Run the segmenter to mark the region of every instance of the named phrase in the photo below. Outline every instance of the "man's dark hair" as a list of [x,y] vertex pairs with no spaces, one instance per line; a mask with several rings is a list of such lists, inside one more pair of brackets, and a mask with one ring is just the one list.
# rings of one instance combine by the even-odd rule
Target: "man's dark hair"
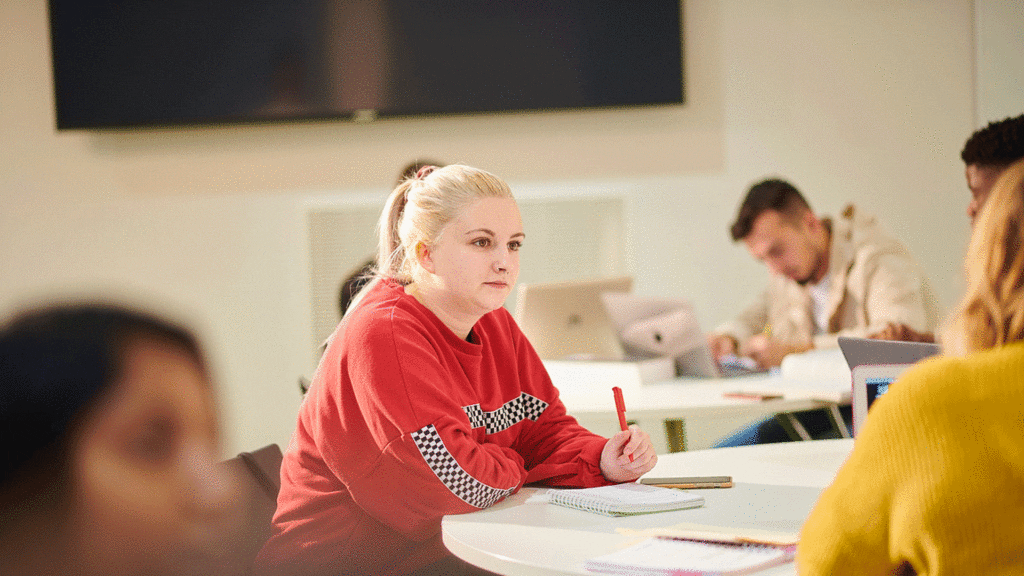
[[971,137],[967,140],[961,153],[961,157],[966,165],[1004,167],[1024,157],[1024,114],[1014,117],[1010,117],[993,122],[973,133]]
[[752,185],[739,209],[736,221],[732,224],[730,231],[734,241],[738,241],[746,237],[750,234],[755,220],[766,211],[772,210],[792,218],[798,217],[806,211],[811,210],[809,204],[795,187],[786,181],[779,179],[767,179]]

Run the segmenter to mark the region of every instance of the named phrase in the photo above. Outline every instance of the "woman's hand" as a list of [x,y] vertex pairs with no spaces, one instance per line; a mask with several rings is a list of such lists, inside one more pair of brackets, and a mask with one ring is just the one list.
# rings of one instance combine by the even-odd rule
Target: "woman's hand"
[[[609,439],[602,450],[600,468],[605,478],[614,482],[624,482],[633,481],[653,468],[657,461],[657,457],[652,443],[648,434],[633,424],[628,430],[620,431]],[[633,458],[632,463],[630,459],[631,454]]]

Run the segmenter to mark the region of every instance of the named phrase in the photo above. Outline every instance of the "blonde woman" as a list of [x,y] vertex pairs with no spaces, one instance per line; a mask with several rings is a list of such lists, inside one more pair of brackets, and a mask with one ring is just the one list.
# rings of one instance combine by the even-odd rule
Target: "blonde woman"
[[634,480],[653,467],[657,459],[648,436],[635,427],[607,439],[586,431],[567,413],[540,360],[502,305],[516,281],[524,235],[518,208],[507,185],[492,174],[459,164],[440,168],[426,167],[394,189],[381,216],[377,278],[359,294],[329,343],[299,415],[297,430],[285,455],[274,535],[260,554],[259,565],[264,572],[278,574],[466,574],[475,570],[452,557],[440,543],[441,516],[487,508],[529,483],[570,486],[593,486]]
[[948,356],[927,361],[907,372],[887,393],[876,402],[851,455],[812,512],[803,529],[797,560],[801,575],[946,574],[1024,574],[1024,161],[1017,161],[1003,173],[975,223],[965,265],[968,289],[942,338]]

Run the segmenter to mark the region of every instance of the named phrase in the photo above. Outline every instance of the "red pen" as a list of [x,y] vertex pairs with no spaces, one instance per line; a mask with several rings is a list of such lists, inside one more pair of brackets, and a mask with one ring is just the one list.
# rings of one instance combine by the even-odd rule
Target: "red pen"
[[[628,427],[625,416],[625,406],[621,388],[616,386],[612,389],[613,391],[616,408],[621,430],[626,431]],[[634,462],[634,458],[632,454],[629,455],[630,462]]]

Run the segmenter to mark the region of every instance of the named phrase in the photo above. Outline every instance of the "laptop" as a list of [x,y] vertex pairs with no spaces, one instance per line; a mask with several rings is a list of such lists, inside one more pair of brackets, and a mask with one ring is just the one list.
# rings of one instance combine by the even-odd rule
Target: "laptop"
[[605,292],[602,296],[605,308],[622,343],[627,357],[640,359],[644,358],[669,357],[676,359],[677,370],[680,375],[710,378],[746,374],[752,370],[729,364],[721,366],[716,363],[710,349],[706,336],[700,327],[691,303],[686,300],[643,297],[621,292]]
[[909,367],[920,360],[940,353],[939,345],[932,343],[908,342],[848,337],[839,337],[839,346],[851,370],[853,430],[855,438],[863,427],[871,404],[879,397],[888,391],[889,387]]
[[621,360],[625,358],[625,352],[602,302],[601,295],[606,292],[630,292],[633,281],[631,277],[624,276],[554,283],[536,283],[520,284],[518,288],[514,318],[541,358],[555,360]]

